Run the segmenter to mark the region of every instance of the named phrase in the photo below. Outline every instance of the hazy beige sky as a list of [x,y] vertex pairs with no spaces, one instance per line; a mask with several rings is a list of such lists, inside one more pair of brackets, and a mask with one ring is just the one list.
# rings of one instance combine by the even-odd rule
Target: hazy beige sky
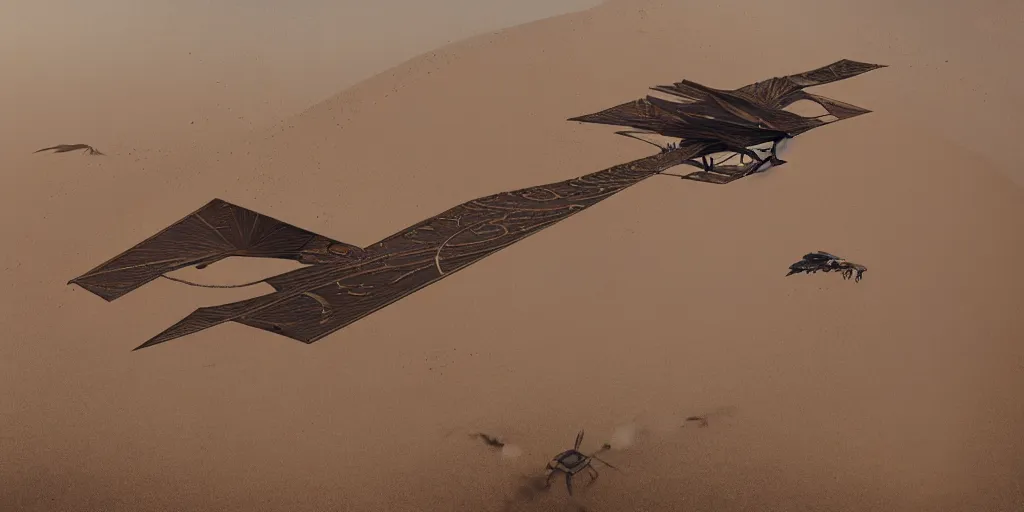
[[[126,144],[159,145],[155,138],[186,134],[199,140],[260,125],[299,111],[355,83],[425,51],[476,34],[597,5],[600,0],[373,0],[303,0],[296,2],[257,0],[103,0],[87,2],[76,0],[7,0],[0,9],[0,60],[5,71],[0,108],[11,115],[0,121],[0,145],[49,144],[55,138],[114,140]],[[125,101],[135,106],[123,109]]]

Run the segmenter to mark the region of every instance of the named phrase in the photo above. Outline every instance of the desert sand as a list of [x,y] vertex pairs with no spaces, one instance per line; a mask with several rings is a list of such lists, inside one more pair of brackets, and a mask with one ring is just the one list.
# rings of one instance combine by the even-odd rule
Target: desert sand
[[[136,92],[118,78],[140,73],[108,63],[104,76],[77,93],[45,79],[14,78],[28,97],[2,101],[22,105],[4,124],[0,345],[0,511],[450,511],[556,510],[633,511],[1020,511],[1024,505],[1024,276],[1024,177],[1014,151],[1021,129],[1023,74],[1007,62],[1021,46],[1021,3],[993,0],[973,3],[810,0],[692,2],[614,0],[591,10],[549,18],[430,50],[305,108],[337,75],[324,72],[277,104],[274,95],[303,80],[272,79],[273,87],[253,87],[236,107],[252,124],[206,107],[230,95],[196,86]],[[269,286],[215,291],[158,280],[110,304],[67,282],[217,197],[349,243],[362,246],[470,198],[580,175],[650,154],[652,147],[612,134],[613,128],[564,121],[645,95],[648,87],[686,78],[721,89],[815,68],[845,58],[891,66],[811,91],[871,109],[873,113],[803,134],[785,148],[785,165],[722,187],[657,176],[309,346],[233,323],[141,351],[130,350],[196,308],[267,293]],[[561,485],[540,494],[529,481],[584,428],[584,451],[612,442],[600,480],[570,501]],[[837,253],[869,267],[860,284],[829,274],[784,276],[788,265],[814,249]],[[177,276],[212,283],[241,283],[297,266],[283,261],[227,261]],[[48,93],[91,99],[105,88],[131,100],[100,115],[42,107]],[[108,156],[30,154],[41,146],[92,143]],[[501,453],[469,435],[480,430],[513,444]],[[199,112],[217,121],[194,133],[182,124]],[[704,413],[710,421],[703,429],[684,419]],[[263,78],[241,74],[236,87]]]

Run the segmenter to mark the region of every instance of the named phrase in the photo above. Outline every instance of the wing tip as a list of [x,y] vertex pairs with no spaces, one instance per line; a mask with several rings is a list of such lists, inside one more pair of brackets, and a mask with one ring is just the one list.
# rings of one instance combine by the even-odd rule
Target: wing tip
[[175,325],[155,336],[131,350],[134,351],[154,346],[191,333],[187,332],[183,333],[179,332],[172,332],[179,325]]
[[150,340],[136,347],[131,350],[133,352],[156,345],[163,343],[163,341],[156,341]]
[[140,345],[132,349],[133,352],[156,345],[160,344],[170,339],[171,338],[165,338],[166,331],[151,338]]
[[865,67],[869,67],[874,69],[888,67],[890,66],[886,64],[873,63],[846,58],[838,60],[830,65],[847,64],[856,65]]
[[[116,292],[118,291],[110,292],[106,288],[95,286],[89,286],[82,281],[89,276],[87,275],[77,277],[68,281],[65,285],[75,285],[94,295],[99,297],[107,302],[112,302],[127,293],[127,291]],[[103,292],[107,290],[107,294]]]

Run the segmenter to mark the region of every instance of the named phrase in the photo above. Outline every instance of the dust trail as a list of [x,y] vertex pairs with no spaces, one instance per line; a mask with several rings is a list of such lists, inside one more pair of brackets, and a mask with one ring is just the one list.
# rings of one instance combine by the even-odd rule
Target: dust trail
[[[547,512],[587,512],[592,510],[579,502],[578,498],[572,497],[565,499],[561,496],[549,494],[550,488],[546,487],[546,478],[541,475],[521,475],[519,483],[515,488],[513,495],[506,499],[502,508],[501,512],[524,512],[530,510],[541,510]],[[556,499],[559,503],[555,503]]]
[[502,447],[501,454],[502,458],[507,459],[514,459],[520,457],[523,453],[523,449],[516,445],[512,444],[507,444]]
[[[682,414],[656,414],[652,417],[643,418],[639,415],[620,423],[614,427],[610,435],[595,454],[610,450],[621,452],[652,443],[657,444],[664,436],[679,432],[683,428],[705,427],[716,422],[722,418],[734,415],[736,409],[733,405],[708,409],[694,409]],[[580,503],[581,496],[567,496],[550,492],[551,488],[546,485],[546,474],[538,468],[537,473],[519,474],[514,480],[508,496],[503,501],[501,512],[523,512],[537,510],[567,512],[582,512],[594,509]],[[500,453],[501,459],[517,459],[526,452],[523,448],[510,442],[504,437],[478,431],[468,431],[457,428],[448,432],[445,437],[449,437],[459,431],[470,439]],[[622,468],[621,461],[613,461],[615,469]]]
[[638,430],[638,426],[635,421],[629,423],[617,426],[614,430],[607,444],[612,450],[622,450],[630,447],[634,445],[637,439]]
[[520,457],[525,451],[519,446],[505,441],[499,437],[480,432],[471,433],[470,438],[477,438],[483,441],[487,446],[500,450],[501,457],[504,459],[515,459]]
[[505,443],[496,437],[490,436],[486,434],[482,433],[477,433],[472,436],[474,437],[478,437],[484,441],[488,446],[500,448],[504,447]]
[[711,423],[717,422],[723,418],[730,418],[736,415],[736,406],[723,406],[711,409],[699,414],[690,416],[686,418],[686,423],[697,421],[701,422],[701,426],[706,426]]

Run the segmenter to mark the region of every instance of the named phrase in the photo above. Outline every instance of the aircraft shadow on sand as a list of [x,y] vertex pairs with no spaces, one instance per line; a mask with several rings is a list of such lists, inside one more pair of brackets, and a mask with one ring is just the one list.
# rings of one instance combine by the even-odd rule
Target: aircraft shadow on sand
[[[721,185],[784,163],[776,155],[776,144],[814,128],[871,112],[866,109],[803,91],[808,87],[838,81],[886,66],[843,60],[808,72],[764,80],[733,90],[714,89],[688,80],[651,89],[674,98],[647,97],[569,120],[633,128],[618,134],[636,138],[645,133],[679,140],[661,147],[659,153],[572,179],[473,199],[413,225],[365,248],[343,243],[219,199],[214,200],[141,243],[69,282],[111,301],[154,280],[170,272],[190,266],[201,268],[231,256],[294,259],[308,266],[261,280],[274,288],[274,292],[246,300],[199,309],[135,349],[148,347],[231,321],[275,333],[310,344],[543,229],[580,212],[644,180],[682,164],[699,168],[679,178]],[[783,109],[799,100],[812,100],[829,112],[827,116],[805,117]],[[716,165],[714,154],[732,154]],[[723,165],[738,155],[739,165]]]

